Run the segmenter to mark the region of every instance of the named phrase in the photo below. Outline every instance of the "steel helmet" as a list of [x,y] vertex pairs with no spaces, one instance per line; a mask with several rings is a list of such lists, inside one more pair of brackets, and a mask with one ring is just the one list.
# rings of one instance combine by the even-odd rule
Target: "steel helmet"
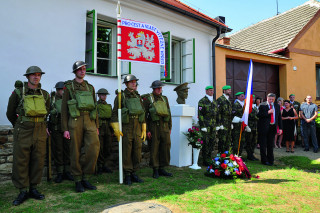
[[125,76],[123,84],[124,83],[126,83],[134,80],[138,81],[140,79],[135,78],[137,77],[131,74],[129,74]]
[[81,61],[76,61],[73,65],[73,69],[72,67],[74,73],[77,69],[78,69],[82,67],[87,65],[85,62]]
[[41,72],[43,71],[37,66],[31,66],[25,71],[27,72],[23,75],[26,76],[31,74],[38,73],[45,74],[45,72]]
[[60,81],[56,83],[55,88],[58,89],[63,89],[64,87],[64,82],[62,81]]
[[157,88],[165,86],[164,85],[164,83],[159,80],[157,80],[153,82],[152,83],[150,87],[151,88]]
[[109,93],[107,89],[103,88],[102,88],[98,90],[97,93],[98,94],[104,94],[109,95]]

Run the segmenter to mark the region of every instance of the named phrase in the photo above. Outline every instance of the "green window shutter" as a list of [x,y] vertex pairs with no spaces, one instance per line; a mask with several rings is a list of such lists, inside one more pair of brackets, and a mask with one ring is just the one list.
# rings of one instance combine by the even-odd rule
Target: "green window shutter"
[[121,61],[121,75],[124,75],[131,74],[131,62],[125,61]]
[[182,46],[181,51],[181,59],[182,81],[184,82],[195,83],[195,39],[193,38],[194,39],[185,40],[181,42]]
[[164,66],[160,66],[160,79],[163,81],[170,80],[171,78],[171,52],[172,40],[170,31],[166,32],[164,32],[163,35],[165,42],[165,58],[166,56],[165,68]]
[[95,73],[96,67],[97,67],[96,52],[96,43],[97,31],[96,33],[97,25],[97,18],[95,9],[87,12],[86,27],[86,43],[85,60],[88,65],[87,66],[87,71],[94,73]]

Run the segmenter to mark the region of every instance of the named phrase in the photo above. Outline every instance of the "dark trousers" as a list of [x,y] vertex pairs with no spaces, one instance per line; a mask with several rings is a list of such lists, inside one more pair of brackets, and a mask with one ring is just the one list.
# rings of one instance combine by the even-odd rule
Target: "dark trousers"
[[263,133],[259,132],[258,134],[260,145],[260,149],[261,161],[264,165],[267,162],[273,164],[274,160],[273,148],[275,133],[276,135],[276,125],[269,125],[269,129],[268,131]]
[[309,138],[311,135],[311,138],[314,150],[317,151],[318,149],[318,145],[316,133],[316,129],[315,124],[309,123],[304,123],[302,124],[304,140],[305,148],[308,149],[309,149]]

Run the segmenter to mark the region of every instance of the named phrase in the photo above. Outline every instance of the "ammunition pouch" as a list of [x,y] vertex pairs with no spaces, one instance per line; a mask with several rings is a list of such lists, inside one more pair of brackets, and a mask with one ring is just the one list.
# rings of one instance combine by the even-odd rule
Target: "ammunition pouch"
[[75,94],[78,109],[82,111],[91,111],[95,109],[95,105],[94,100],[92,94],[92,92],[88,91],[76,91]]
[[111,118],[112,112],[112,108],[110,104],[98,104],[98,111],[99,119],[107,119]]
[[76,118],[80,116],[80,112],[78,108],[77,107],[77,101],[74,99],[70,99],[72,100],[68,100],[67,104],[68,104],[69,113],[72,118]]
[[39,117],[43,116],[43,117],[47,115],[47,111],[45,103],[45,99],[44,99],[43,95],[26,95],[28,96],[24,96],[24,101],[23,106],[25,114],[25,116],[32,117]]

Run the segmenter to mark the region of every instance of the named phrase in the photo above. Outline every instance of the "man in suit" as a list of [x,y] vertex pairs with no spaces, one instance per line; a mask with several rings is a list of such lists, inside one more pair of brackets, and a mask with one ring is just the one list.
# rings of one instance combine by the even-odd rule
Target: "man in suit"
[[279,134],[282,134],[282,123],[280,107],[277,103],[274,103],[276,95],[270,92],[267,96],[267,101],[262,103],[259,108],[258,117],[259,117],[258,126],[258,136],[260,144],[260,150],[261,160],[262,164],[269,165],[267,166],[272,166],[274,162],[274,158],[273,149],[274,138],[277,131],[277,126],[279,126]]

